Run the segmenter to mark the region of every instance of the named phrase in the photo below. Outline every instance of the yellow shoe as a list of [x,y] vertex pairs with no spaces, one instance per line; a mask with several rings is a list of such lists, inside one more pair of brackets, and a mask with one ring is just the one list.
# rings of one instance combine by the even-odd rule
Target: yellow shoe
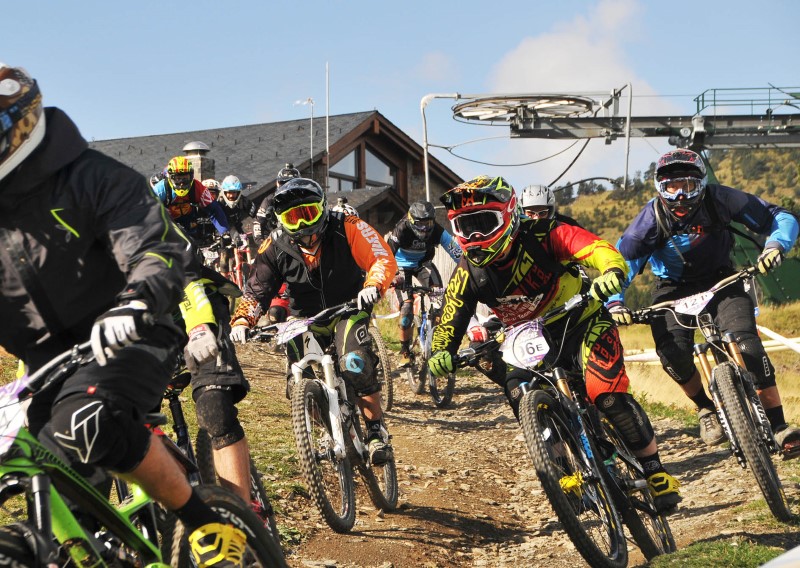
[[657,511],[661,513],[669,511],[675,508],[682,499],[678,489],[680,485],[679,481],[669,474],[665,472],[658,472],[648,476],[647,481],[649,489],[654,498],[654,501]]
[[228,568],[241,567],[245,550],[246,536],[242,531],[228,524],[210,523],[200,527],[192,532],[188,539],[191,552],[199,568],[213,567],[218,568]]

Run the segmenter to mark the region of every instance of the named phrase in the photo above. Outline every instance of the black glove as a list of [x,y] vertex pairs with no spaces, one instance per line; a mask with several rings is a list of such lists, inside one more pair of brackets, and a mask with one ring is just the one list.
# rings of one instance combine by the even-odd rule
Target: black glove
[[222,234],[221,237],[221,242],[224,247],[229,247],[231,246],[233,241],[231,235],[232,234],[226,232],[226,233]]
[[97,318],[91,331],[90,344],[96,360],[100,366],[105,366],[108,358],[114,358],[114,352],[141,338],[143,328],[151,323],[152,317],[148,310],[147,304],[138,300],[133,300],[125,304],[114,308],[106,312]]

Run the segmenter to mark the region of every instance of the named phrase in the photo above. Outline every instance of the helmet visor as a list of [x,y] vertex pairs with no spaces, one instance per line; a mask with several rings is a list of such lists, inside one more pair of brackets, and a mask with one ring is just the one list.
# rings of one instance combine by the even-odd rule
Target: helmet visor
[[481,210],[459,214],[451,218],[454,233],[462,239],[468,242],[474,240],[481,240],[493,234],[505,224],[502,213],[496,210]]
[[281,224],[289,231],[296,231],[303,226],[310,226],[318,222],[322,215],[324,209],[322,201],[313,203],[302,204],[292,207],[281,213],[276,214]]

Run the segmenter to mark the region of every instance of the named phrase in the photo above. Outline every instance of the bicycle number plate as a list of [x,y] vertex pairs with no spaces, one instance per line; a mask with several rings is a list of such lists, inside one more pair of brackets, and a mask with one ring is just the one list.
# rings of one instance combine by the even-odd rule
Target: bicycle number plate
[[219,252],[215,250],[203,249],[203,255],[205,259],[210,260],[214,260],[218,258],[219,258]]
[[503,354],[503,360],[514,366],[524,368],[534,368],[542,361],[549,351],[549,346],[543,332],[541,320],[536,320],[517,326],[508,333],[500,349]]
[[714,296],[714,292],[705,292],[688,297],[675,301],[674,308],[677,313],[695,316],[700,313]]
[[278,344],[282,344],[286,343],[298,335],[302,334],[308,329],[310,320],[306,319],[295,319],[285,322],[276,324],[278,331],[276,335],[276,341]]
[[19,401],[18,396],[21,391],[28,385],[30,381],[27,375],[22,378],[0,387],[0,456],[4,455],[11,446],[19,430],[25,425],[27,401],[23,402]]

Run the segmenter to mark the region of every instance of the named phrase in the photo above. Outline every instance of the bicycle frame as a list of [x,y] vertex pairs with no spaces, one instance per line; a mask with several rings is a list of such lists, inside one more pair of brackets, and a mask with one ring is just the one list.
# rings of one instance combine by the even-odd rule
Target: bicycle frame
[[[65,549],[76,566],[85,567],[107,566],[106,559],[129,559],[127,549],[136,552],[143,565],[153,568],[168,567],[162,562],[156,534],[150,535],[143,534],[132,524],[135,516],[147,508],[153,506],[153,502],[138,486],[134,486],[129,499],[115,507],[85,479],[39,442],[22,424],[20,416],[24,416],[23,404],[16,399],[18,392],[25,392],[25,386],[52,372],[56,365],[47,365],[34,375],[6,386],[0,399],[0,504],[17,494],[25,493],[27,503],[27,520],[21,523],[36,532],[36,546],[31,547],[37,554],[40,565],[47,566],[58,561],[60,548]],[[82,513],[90,516],[110,532],[96,534],[84,528],[68,505],[67,500]],[[87,342],[69,352],[72,358],[68,363],[77,367],[80,363],[80,347],[88,348]]]

